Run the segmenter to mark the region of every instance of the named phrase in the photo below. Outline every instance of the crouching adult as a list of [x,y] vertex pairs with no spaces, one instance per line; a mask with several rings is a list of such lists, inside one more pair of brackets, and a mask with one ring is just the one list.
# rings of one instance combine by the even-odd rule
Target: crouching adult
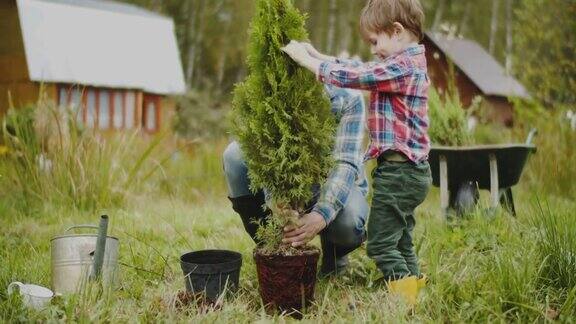
[[[296,247],[307,243],[317,235],[320,235],[322,247],[322,257],[320,275],[324,276],[342,273],[347,268],[348,262],[347,254],[359,247],[366,238],[365,224],[369,209],[366,199],[368,187],[363,165],[364,125],[365,108],[362,94],[358,91],[343,89],[327,85],[325,89],[331,101],[331,110],[337,121],[337,129],[333,154],[335,163],[325,183],[313,189],[314,198],[307,213],[301,217],[299,226],[285,229],[284,242]],[[251,192],[248,171],[241,149],[237,142],[231,142],[223,154],[223,161],[229,196],[234,211],[239,214],[247,232],[257,245],[256,232],[259,225],[271,212],[261,207],[266,203],[263,189],[256,193]]]

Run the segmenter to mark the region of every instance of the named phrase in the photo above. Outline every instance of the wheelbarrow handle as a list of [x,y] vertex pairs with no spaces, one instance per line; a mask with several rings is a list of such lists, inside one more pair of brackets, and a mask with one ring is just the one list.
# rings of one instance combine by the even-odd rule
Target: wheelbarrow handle
[[538,132],[536,128],[532,128],[529,133],[526,140],[526,145],[531,145],[533,139]]
[[71,226],[64,231],[66,232],[70,231],[74,229],[84,228],[99,229],[99,227],[95,225],[89,224],[81,224],[79,225],[75,225]]

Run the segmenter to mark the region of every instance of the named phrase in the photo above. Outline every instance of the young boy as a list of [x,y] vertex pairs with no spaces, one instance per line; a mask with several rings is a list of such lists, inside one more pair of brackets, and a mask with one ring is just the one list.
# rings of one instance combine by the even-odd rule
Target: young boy
[[418,263],[413,244],[412,235],[415,224],[414,209],[425,200],[431,181],[430,170],[427,160],[429,151],[427,100],[429,83],[424,46],[417,44],[423,37],[424,12],[418,0],[369,0],[362,11],[360,25],[363,36],[370,43],[372,53],[381,59],[377,62],[363,63],[342,60],[321,54],[310,45],[293,41],[282,49],[296,62],[314,72],[320,81],[340,87],[371,91],[368,125],[371,141],[365,159],[377,159],[379,165],[373,172],[373,186],[374,194],[368,222],[368,234],[367,251],[384,275],[389,291],[402,297],[411,305],[416,304],[420,273]]

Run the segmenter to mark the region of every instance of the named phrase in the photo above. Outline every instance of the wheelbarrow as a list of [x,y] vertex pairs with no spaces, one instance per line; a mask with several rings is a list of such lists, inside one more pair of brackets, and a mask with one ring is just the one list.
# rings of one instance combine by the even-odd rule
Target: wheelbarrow
[[479,189],[490,190],[490,207],[494,210],[501,204],[504,209],[514,216],[516,215],[512,191],[512,187],[518,183],[527,160],[530,153],[536,152],[536,148],[532,143],[533,137],[537,134],[536,130],[532,128],[524,144],[485,145],[456,147],[436,146],[431,148],[429,158],[434,186],[440,187],[441,207],[443,214],[447,217],[450,210],[454,210],[461,215],[471,210],[477,204],[479,197]]

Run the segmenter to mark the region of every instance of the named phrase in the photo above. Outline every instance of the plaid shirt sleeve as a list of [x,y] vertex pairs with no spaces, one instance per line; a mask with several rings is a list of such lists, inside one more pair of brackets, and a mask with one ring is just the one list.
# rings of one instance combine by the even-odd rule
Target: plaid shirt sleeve
[[405,77],[410,73],[410,69],[400,61],[392,59],[383,62],[354,65],[350,65],[347,63],[339,63],[325,62],[321,63],[318,73],[318,79],[325,84],[331,84],[338,87],[381,92],[396,93],[402,92],[406,88]]
[[363,65],[364,64],[360,61],[352,59],[350,59],[336,58],[336,63],[341,64],[348,67],[359,67]]
[[332,100],[333,110],[339,111],[341,116],[337,131],[335,145],[333,155],[335,160],[335,164],[322,188],[320,197],[313,210],[323,216],[327,224],[331,223],[339,212],[347,203],[350,191],[357,179],[363,162],[364,126],[365,111],[364,100],[360,92],[333,87],[327,85],[326,88]]

